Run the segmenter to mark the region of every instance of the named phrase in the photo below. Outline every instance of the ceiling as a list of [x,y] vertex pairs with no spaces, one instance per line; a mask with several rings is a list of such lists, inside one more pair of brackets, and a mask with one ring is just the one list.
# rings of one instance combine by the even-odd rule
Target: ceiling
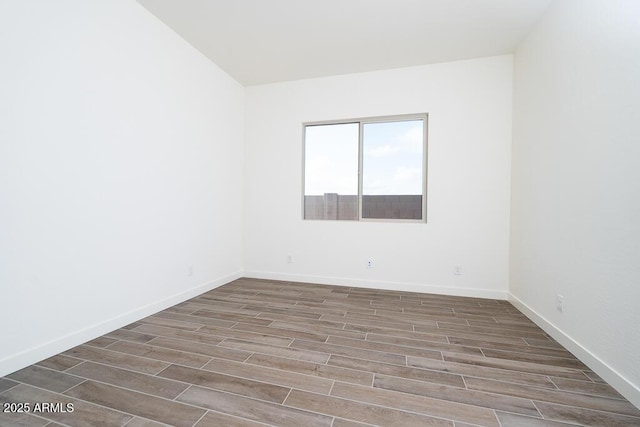
[[545,11],[552,0],[254,0],[136,0],[244,86],[250,85],[420,65],[511,53]]

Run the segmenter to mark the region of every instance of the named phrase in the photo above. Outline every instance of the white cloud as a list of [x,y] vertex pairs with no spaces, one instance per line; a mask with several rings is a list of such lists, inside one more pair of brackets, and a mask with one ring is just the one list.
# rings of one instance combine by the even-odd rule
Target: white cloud
[[423,147],[423,129],[421,125],[413,127],[407,131],[399,137],[399,141],[402,145],[404,150],[414,153],[422,153]]
[[422,175],[422,171],[420,168],[400,167],[396,171],[393,177],[393,181],[404,183],[421,183]]
[[365,149],[365,155],[371,157],[378,158],[387,157],[400,151],[400,147],[390,145],[385,145],[380,146],[372,148]]
[[321,195],[325,193],[352,194],[357,194],[357,170],[349,173],[348,169],[339,164],[326,155],[317,155],[308,161],[305,167],[305,194],[310,195]]
[[421,154],[423,150],[423,130],[421,125],[419,126],[414,126],[402,134],[395,136],[391,142],[386,144],[367,148],[365,143],[365,156],[375,158],[381,158],[388,157],[399,154]]
[[422,172],[421,168],[403,167],[399,167],[385,178],[378,178],[365,175],[364,190],[364,194],[379,195],[393,195],[422,194]]

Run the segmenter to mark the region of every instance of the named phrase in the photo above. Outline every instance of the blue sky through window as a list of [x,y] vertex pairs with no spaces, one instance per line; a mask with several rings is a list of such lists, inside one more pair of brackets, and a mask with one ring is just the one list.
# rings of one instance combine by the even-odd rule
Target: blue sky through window
[[305,130],[305,195],[322,195],[326,193],[337,193],[343,195],[358,195],[358,123],[347,123],[345,124],[319,125],[307,126]]
[[[422,195],[423,169],[423,120],[406,120],[363,124],[363,195]],[[321,195],[325,193],[337,193],[343,195],[358,195],[358,123],[347,123],[343,124],[313,125],[305,127],[305,195]]]
[[422,195],[423,151],[423,121],[419,120],[375,123],[365,123],[363,129],[363,195]]

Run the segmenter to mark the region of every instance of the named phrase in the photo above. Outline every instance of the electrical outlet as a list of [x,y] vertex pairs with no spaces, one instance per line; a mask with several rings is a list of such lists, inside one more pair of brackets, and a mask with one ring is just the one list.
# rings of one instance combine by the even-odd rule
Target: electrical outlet
[[453,274],[459,276],[457,275],[462,275],[462,266],[460,265],[455,265],[453,268]]
[[286,257],[286,261],[289,265],[290,264],[293,262],[292,257],[291,255],[287,255]]
[[368,269],[372,269],[373,267],[373,260],[368,260],[366,264],[366,268]]
[[193,271],[193,266],[189,266],[188,268],[188,272],[187,273],[189,277],[193,276],[194,272]]
[[563,312],[564,306],[564,298],[562,295],[558,294],[556,296],[556,308],[559,312]]

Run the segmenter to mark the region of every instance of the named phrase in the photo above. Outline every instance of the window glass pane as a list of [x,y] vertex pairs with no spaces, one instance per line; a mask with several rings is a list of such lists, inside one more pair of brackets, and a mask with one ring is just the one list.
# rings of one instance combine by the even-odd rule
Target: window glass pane
[[363,180],[362,203],[362,218],[395,219],[422,219],[423,176],[424,130],[423,120],[409,120],[377,123],[364,123],[363,128]]
[[358,220],[357,198],[358,188],[358,165],[359,123],[346,123],[348,124],[310,125],[305,127],[305,146],[304,219],[325,219]]

